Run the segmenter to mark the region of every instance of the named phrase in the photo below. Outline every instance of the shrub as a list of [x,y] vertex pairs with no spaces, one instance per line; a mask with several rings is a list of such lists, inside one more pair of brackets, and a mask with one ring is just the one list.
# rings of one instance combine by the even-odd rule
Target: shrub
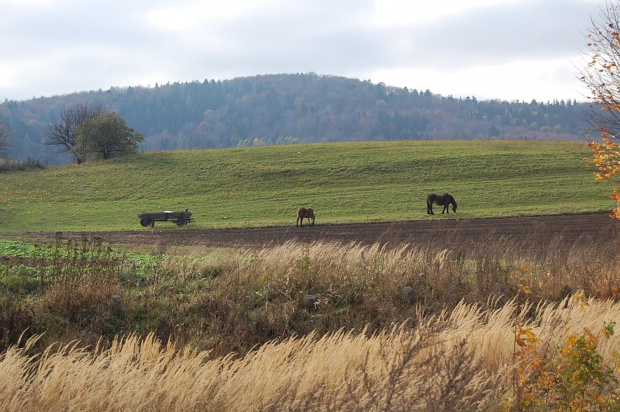
[[43,163],[33,158],[29,157],[25,160],[19,160],[6,156],[0,160],[0,173],[5,172],[24,171],[31,170],[44,169],[45,167]]
[[582,334],[571,333],[559,342],[555,351],[548,347],[550,342],[544,342],[533,332],[532,328],[519,325],[515,335],[516,348],[514,354],[515,367],[513,381],[513,394],[506,406],[505,410],[620,410],[620,393],[619,382],[614,372],[614,367],[620,364],[618,356],[615,352],[610,363],[605,361],[597,349],[601,338],[607,339],[613,335],[615,322],[610,321],[595,335],[588,328],[584,328]]

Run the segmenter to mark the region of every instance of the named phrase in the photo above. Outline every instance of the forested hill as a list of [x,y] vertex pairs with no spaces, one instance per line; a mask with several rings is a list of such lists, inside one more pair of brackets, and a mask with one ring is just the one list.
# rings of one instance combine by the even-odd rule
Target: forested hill
[[587,127],[587,104],[573,101],[529,102],[479,101],[474,97],[462,99],[436,95],[428,91],[411,90],[347,78],[309,73],[255,76],[223,81],[206,80],[202,82],[177,83],[147,87],[115,88],[21,101],[6,101],[0,105],[0,121],[9,125],[13,132],[12,157],[23,158],[30,156],[49,163],[58,163],[59,157],[43,144],[47,122],[58,118],[62,107],[77,103],[102,103],[121,114],[129,126],[146,135],[141,150],[148,151],[310,142],[368,140],[449,139],[518,139],[571,140],[580,138]]

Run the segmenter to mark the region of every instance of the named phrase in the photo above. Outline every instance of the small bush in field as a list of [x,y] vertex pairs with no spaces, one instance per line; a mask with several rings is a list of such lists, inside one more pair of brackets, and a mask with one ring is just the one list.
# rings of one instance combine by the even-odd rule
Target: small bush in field
[[[558,344],[557,352],[550,351],[546,344],[528,327],[519,324],[515,338],[516,349],[514,353],[515,367],[513,382],[513,397],[505,409],[509,410],[620,410],[620,391],[618,378],[614,375],[614,368],[607,363],[597,349],[600,339],[613,336],[615,322],[607,323],[596,335],[585,327],[582,334],[571,333]],[[613,363],[618,364],[618,356],[614,355]],[[550,352],[555,353],[555,356],[549,356]]]
[[0,160],[0,173],[7,172],[34,170],[44,169],[47,167],[41,162],[31,157],[29,157],[25,160],[12,159],[11,157],[7,156]]

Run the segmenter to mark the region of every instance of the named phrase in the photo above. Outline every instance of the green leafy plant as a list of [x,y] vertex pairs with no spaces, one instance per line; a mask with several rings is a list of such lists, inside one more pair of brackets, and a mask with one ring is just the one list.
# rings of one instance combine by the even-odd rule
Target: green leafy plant
[[543,342],[530,327],[519,325],[515,337],[516,351],[514,352],[515,370],[513,385],[513,395],[505,410],[618,410],[620,406],[620,392],[618,386],[619,381],[615,374],[613,364],[618,365],[619,358],[615,354],[610,365],[597,350],[601,338],[606,339],[614,334],[615,321],[605,324],[597,334],[585,328],[582,333],[570,333],[557,346],[556,351],[550,350],[549,342]]

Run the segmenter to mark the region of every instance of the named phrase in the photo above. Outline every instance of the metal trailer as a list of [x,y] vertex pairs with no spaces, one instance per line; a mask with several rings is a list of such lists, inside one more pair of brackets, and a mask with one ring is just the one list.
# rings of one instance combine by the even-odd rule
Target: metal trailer
[[184,226],[194,220],[191,217],[192,213],[187,209],[184,211],[174,211],[152,212],[142,212],[138,213],[138,217],[140,220],[140,224],[144,227],[154,227],[156,221],[171,221],[180,226]]

